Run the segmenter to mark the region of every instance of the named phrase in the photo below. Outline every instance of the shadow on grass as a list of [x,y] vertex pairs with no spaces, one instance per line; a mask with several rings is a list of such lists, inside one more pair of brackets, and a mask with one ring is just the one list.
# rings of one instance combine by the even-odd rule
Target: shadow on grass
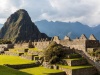
[[0,75],[33,75],[25,72],[22,72],[12,68],[10,68],[6,66],[0,65]]
[[13,65],[9,64],[4,64],[5,66],[16,69],[23,69],[36,67],[40,66],[40,64],[36,63],[30,63],[26,64],[17,64]]
[[66,75],[66,73],[64,72],[58,72],[56,73],[45,73],[43,74],[50,75]]

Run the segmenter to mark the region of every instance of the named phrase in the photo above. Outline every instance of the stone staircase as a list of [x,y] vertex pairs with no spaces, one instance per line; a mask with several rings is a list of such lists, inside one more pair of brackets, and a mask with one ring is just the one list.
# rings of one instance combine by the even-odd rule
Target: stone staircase
[[66,73],[66,75],[95,75],[97,72],[97,70],[95,69],[96,68],[90,65],[89,64],[86,59],[85,60],[82,56],[81,58],[81,55],[77,54],[74,54],[76,55],[72,57],[68,56],[70,57],[66,59],[63,59],[66,61],[67,65],[62,65],[58,68],[61,70],[65,71]]
[[92,65],[96,67],[100,75],[100,62],[96,61],[96,58],[91,56],[86,52],[84,51],[76,50],[75,52],[80,54],[81,55],[85,58],[86,58],[88,62]]

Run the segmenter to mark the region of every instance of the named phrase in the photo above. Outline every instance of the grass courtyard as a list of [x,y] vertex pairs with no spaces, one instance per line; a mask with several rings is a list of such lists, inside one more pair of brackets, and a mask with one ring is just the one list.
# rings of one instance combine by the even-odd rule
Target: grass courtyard
[[0,65],[7,64],[22,64],[31,63],[35,61],[28,60],[15,56],[4,55],[0,55]]
[[63,72],[63,71],[51,69],[48,69],[40,66],[40,67],[31,68],[25,69],[21,69],[20,71],[28,73],[32,75],[47,75],[51,73],[56,73]]
[[71,66],[63,65],[59,65],[60,67],[68,69],[79,69],[86,68],[90,68],[94,66],[89,65],[77,66]]
[[0,65],[0,75],[32,75],[30,74],[16,70],[2,65]]
[[51,73],[58,73],[63,71],[57,70],[49,69],[42,67],[38,67],[25,69],[18,70],[14,69],[4,66],[1,65],[0,68],[0,75],[47,75]]
[[[1,55],[0,56],[0,75],[49,75],[51,73],[55,74],[56,73],[63,72],[63,71],[51,69],[45,68],[40,66],[38,67],[29,68],[23,69],[18,70],[7,67],[2,64],[23,64],[35,62],[35,61],[28,60],[15,56]],[[66,66],[62,65],[58,65],[64,68],[71,69],[75,69],[88,68],[93,67],[89,65],[87,66],[70,66],[64,65]],[[76,59],[68,59],[71,60],[79,60],[75,58]]]
[[0,75],[48,75],[50,73],[57,73],[62,72],[64,71],[57,70],[49,69],[42,67],[37,67],[24,69],[16,70],[2,65],[5,64],[23,64],[30,63],[34,62],[34,61],[23,59],[19,57],[15,56],[1,55],[0,56]]

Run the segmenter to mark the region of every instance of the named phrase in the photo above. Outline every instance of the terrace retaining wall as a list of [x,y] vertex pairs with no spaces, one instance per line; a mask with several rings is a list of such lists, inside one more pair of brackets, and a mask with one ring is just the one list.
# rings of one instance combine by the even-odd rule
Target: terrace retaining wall
[[28,68],[37,67],[41,64],[35,63],[31,63],[27,64],[18,64],[14,65],[6,64],[4,65],[15,69],[21,69]]

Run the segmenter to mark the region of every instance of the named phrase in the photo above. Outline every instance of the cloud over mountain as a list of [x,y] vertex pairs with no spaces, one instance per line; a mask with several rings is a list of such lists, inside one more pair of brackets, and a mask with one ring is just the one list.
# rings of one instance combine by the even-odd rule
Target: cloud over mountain
[[100,0],[58,0],[60,1],[56,0],[38,0],[40,1],[34,0],[4,0],[6,1],[0,0],[0,23],[4,23],[4,22],[9,15],[19,9],[26,9],[29,13],[33,21],[41,20],[44,19],[56,21],[62,21],[66,22],[70,21],[73,22],[78,21],[91,26],[100,24],[100,20],[99,22],[100,16]]

